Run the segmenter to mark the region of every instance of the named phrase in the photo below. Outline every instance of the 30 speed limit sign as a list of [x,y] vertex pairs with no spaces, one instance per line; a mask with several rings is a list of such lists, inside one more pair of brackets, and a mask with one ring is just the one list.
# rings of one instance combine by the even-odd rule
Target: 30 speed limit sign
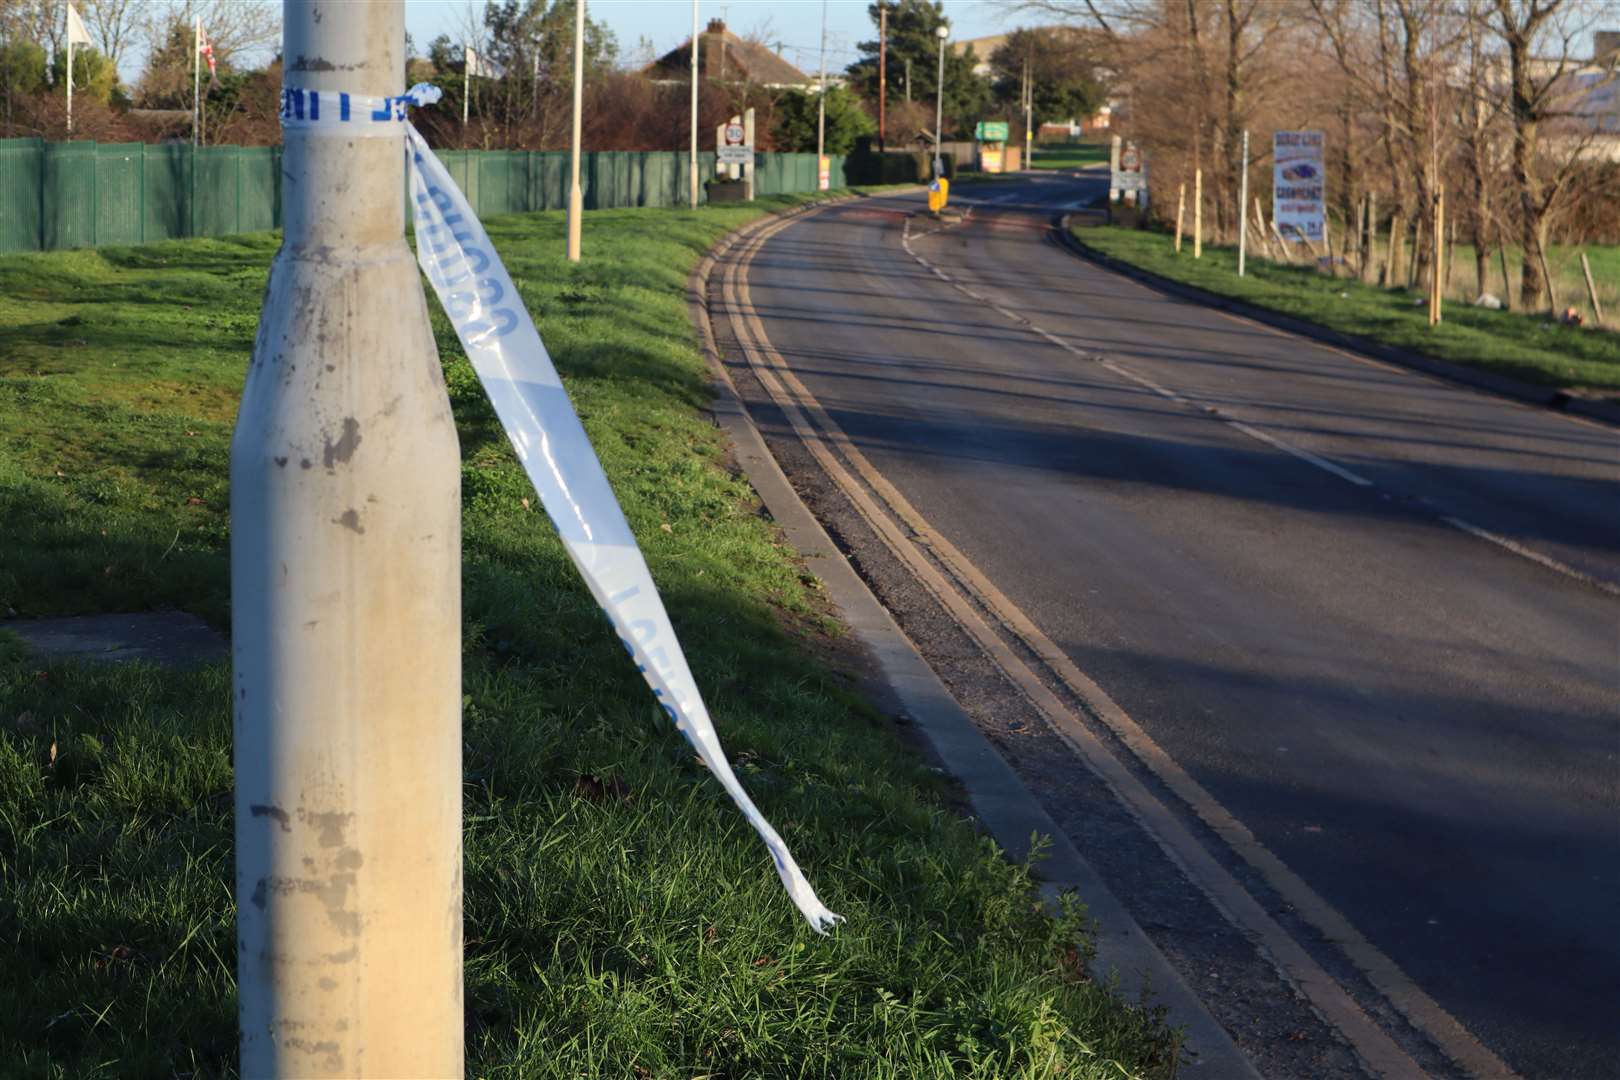
[[742,145],[745,134],[743,126],[737,123],[730,123],[725,127],[724,134],[725,140],[728,145]]

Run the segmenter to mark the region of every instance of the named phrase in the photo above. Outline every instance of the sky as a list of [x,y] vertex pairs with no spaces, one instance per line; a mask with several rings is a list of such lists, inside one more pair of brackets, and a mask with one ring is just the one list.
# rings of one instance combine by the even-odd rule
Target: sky
[[[818,67],[823,0],[699,0],[699,18],[704,27],[712,18],[723,18],[730,30],[743,36],[753,34],[782,45],[782,57],[808,73]],[[588,0],[587,15],[607,25],[617,36],[622,60],[634,59],[641,38],[649,38],[657,56],[688,40],[691,30],[692,8],[689,0]],[[857,59],[856,44],[877,37],[868,13],[868,0],[826,0],[829,71],[841,71]],[[1034,16],[1018,13],[1012,0],[946,0],[944,8],[955,38],[971,38],[1004,32],[1018,25],[1038,21]],[[427,43],[442,33],[459,40],[469,6],[481,20],[483,0],[406,0],[407,27],[419,52],[426,52]]]

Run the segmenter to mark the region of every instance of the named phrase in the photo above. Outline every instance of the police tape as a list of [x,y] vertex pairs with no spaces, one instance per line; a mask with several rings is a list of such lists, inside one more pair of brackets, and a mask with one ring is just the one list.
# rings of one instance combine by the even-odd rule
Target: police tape
[[334,136],[404,136],[418,261],[449,317],[515,451],[570,556],[662,708],[764,841],[790,897],[818,933],[843,920],[821,903],[783,841],[743,789],[730,766],[637,543],[528,312],[484,229],[444,166],[405,116],[406,105],[431,105],[442,95],[437,87],[420,84],[401,96],[377,97],[283,88],[281,118],[285,129]]

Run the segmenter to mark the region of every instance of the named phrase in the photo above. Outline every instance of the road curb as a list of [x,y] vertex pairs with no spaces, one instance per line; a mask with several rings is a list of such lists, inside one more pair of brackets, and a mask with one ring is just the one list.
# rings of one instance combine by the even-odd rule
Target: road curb
[[688,306],[713,378],[715,422],[730,436],[737,462],[780,528],[822,583],[854,633],[878,662],[889,690],[966,792],[975,817],[1011,858],[1022,858],[1036,835],[1051,840],[1040,866],[1043,898],[1050,904],[1071,889],[1081,897],[1097,927],[1092,975],[1103,982],[1116,977],[1126,997],[1144,997],[1166,1008],[1169,1022],[1184,1031],[1183,1066],[1187,1074],[1214,1080],[1259,1080],[1259,1074],[1122,904],[957,702],[798,496],[766,444],[725,369],[716,346],[707,303],[709,275],[720,258],[740,240],[784,217],[808,213],[838,200],[826,200],[757,220],[728,234],[703,257],[689,278]]
[[1539,386],[1495,373],[1473,369],[1328,328],[1286,314],[1159,275],[1091,247],[1069,230],[1070,214],[1064,214],[1059,223],[1058,240],[1077,256],[1175,297],[1217,309],[1355,353],[1501,396],[1521,403],[1620,426],[1620,403],[1585,399],[1559,389]]

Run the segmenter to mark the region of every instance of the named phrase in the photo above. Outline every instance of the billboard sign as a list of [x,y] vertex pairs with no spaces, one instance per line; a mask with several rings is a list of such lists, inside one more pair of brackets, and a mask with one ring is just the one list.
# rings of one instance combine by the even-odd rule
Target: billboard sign
[[1282,236],[1291,241],[1322,242],[1324,233],[1324,139],[1321,131],[1276,131],[1274,135],[1274,175],[1273,216],[1275,227]]
[[975,139],[980,142],[1007,142],[1009,137],[1009,124],[1005,121],[981,121],[976,124]]

